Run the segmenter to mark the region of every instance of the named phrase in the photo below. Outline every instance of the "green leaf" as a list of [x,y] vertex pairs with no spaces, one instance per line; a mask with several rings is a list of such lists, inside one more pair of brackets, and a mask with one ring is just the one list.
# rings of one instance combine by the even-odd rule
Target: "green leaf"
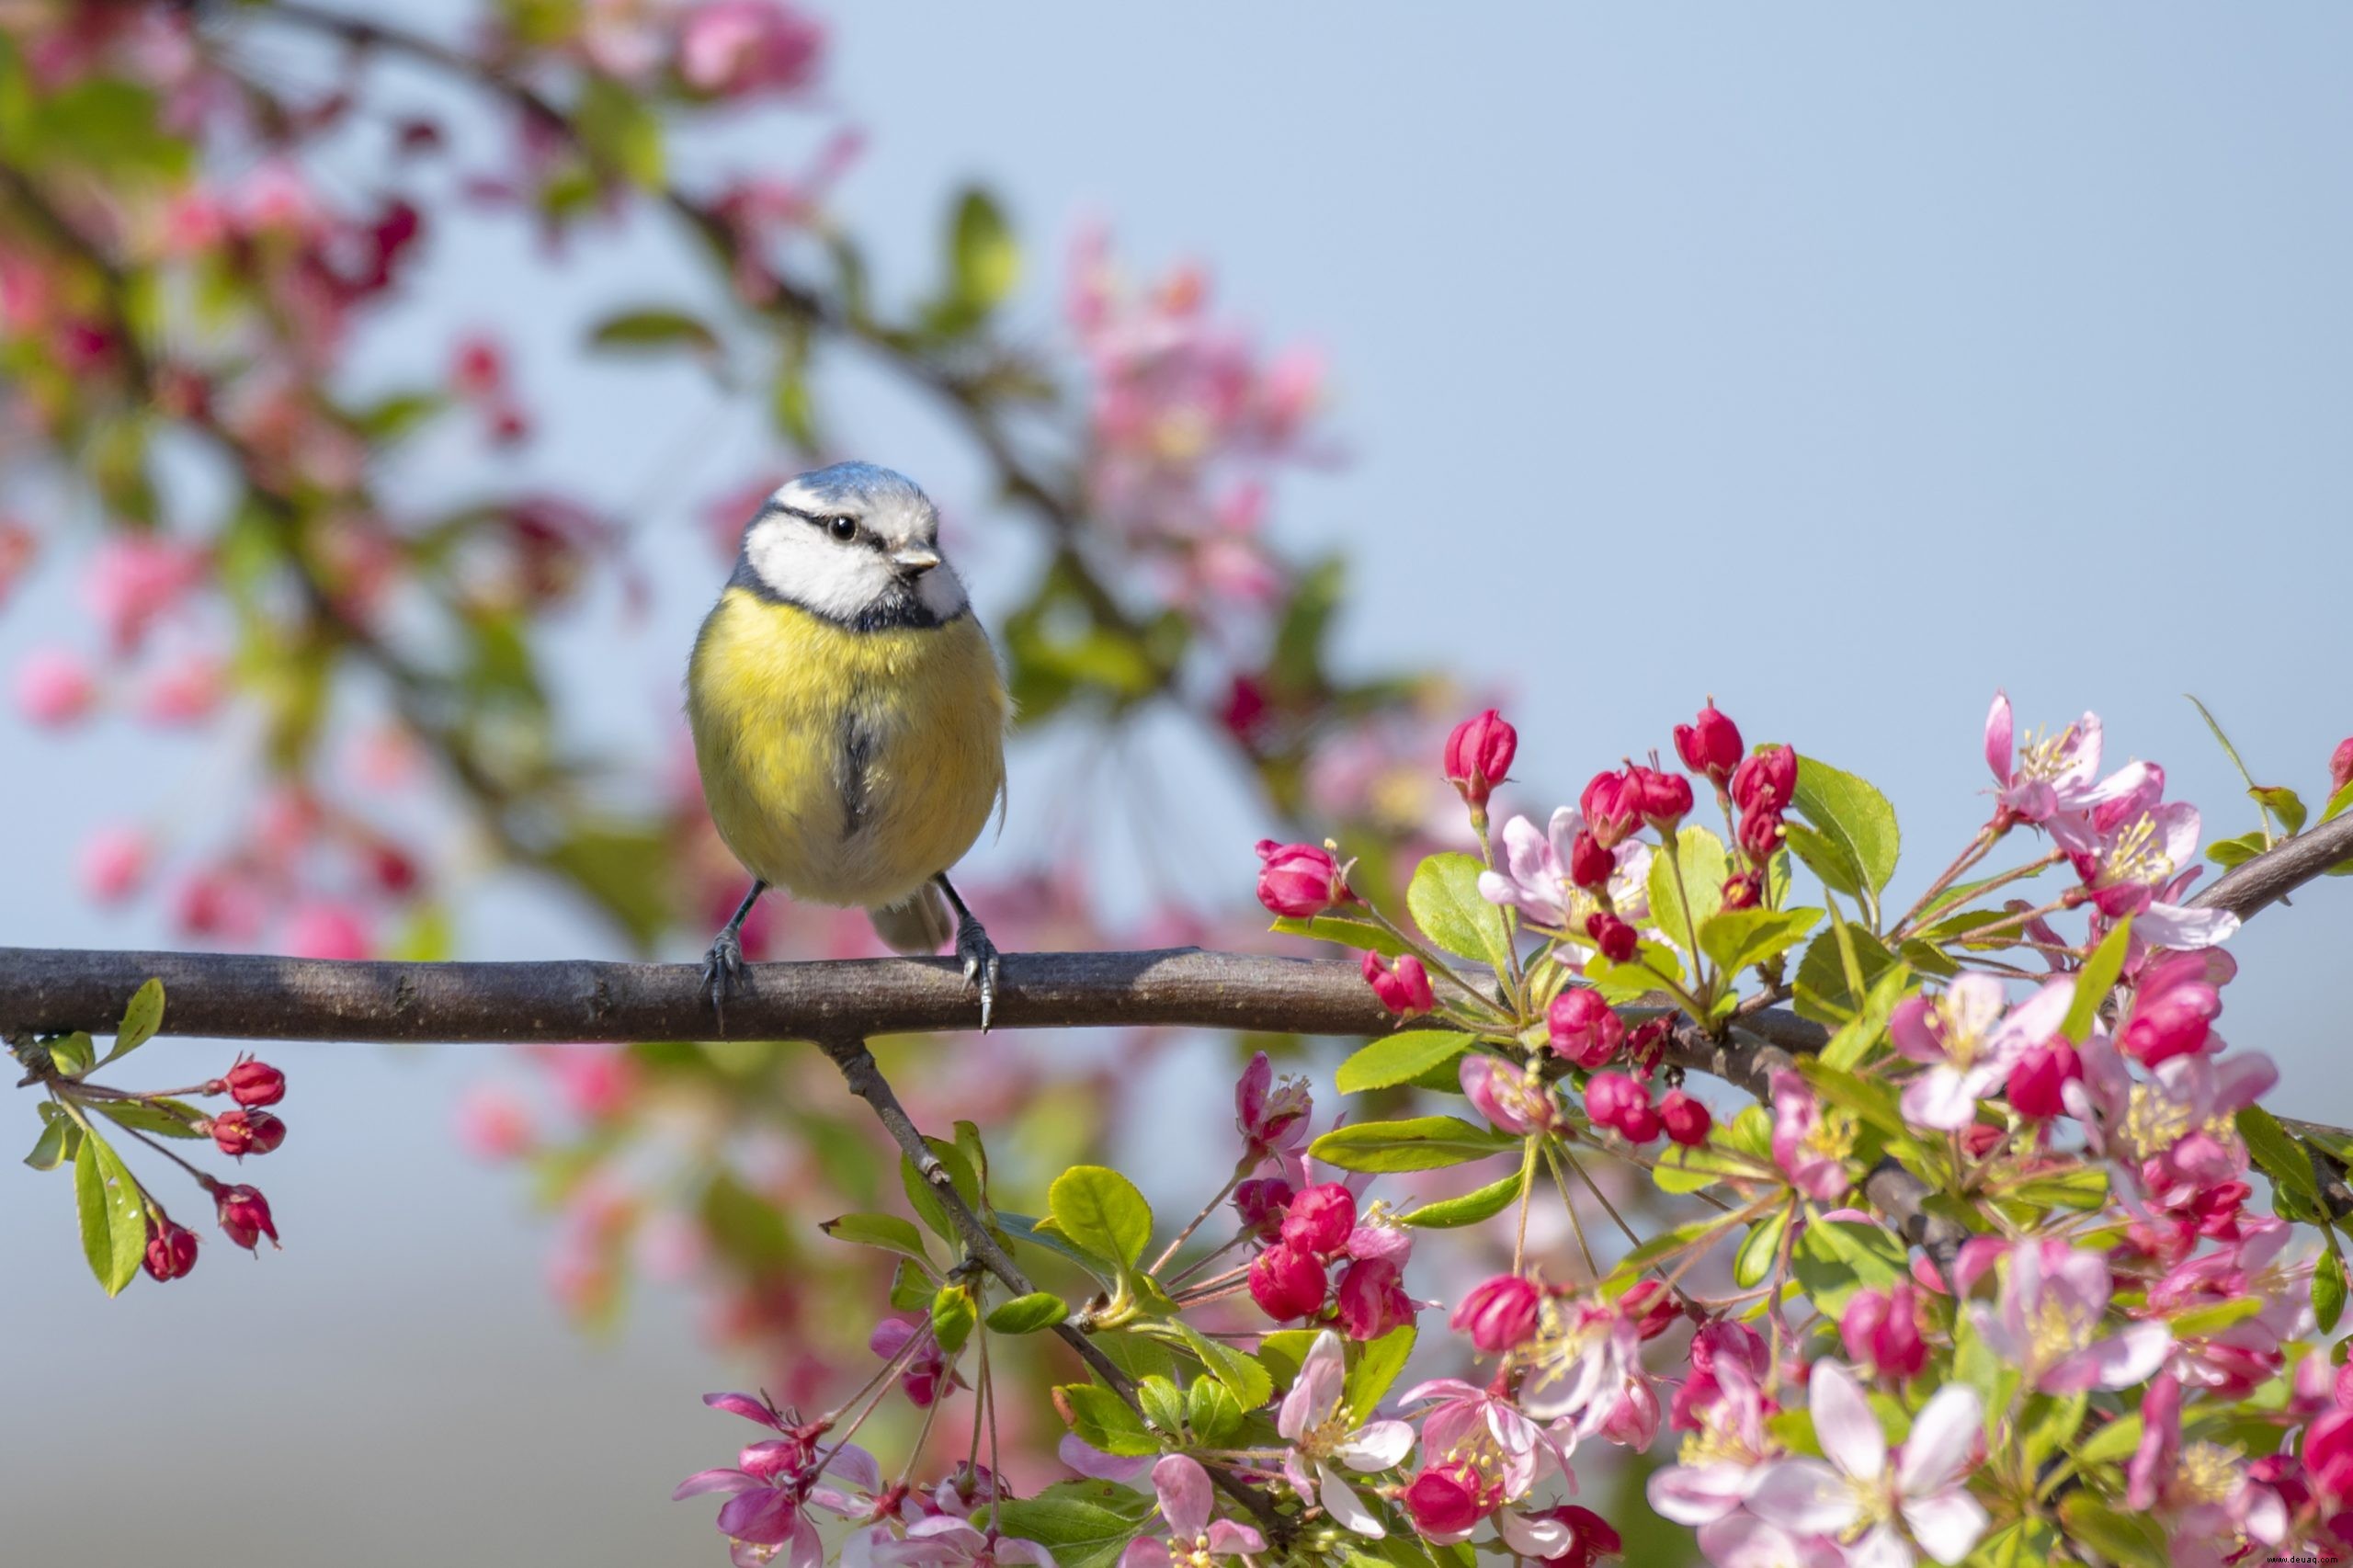
[[[912,1160],[903,1155],[900,1162],[903,1190],[926,1227],[956,1248],[964,1244],[961,1232],[932,1183],[918,1172]],[[925,1140],[957,1196],[975,1215],[982,1213],[982,1193],[979,1178],[962,1152],[953,1144],[933,1137]]]
[[2317,1260],[2311,1289],[2311,1301],[2319,1334],[2325,1335],[2333,1332],[2342,1315],[2347,1294],[2346,1267],[2332,1233],[2329,1250]]
[[1417,868],[1407,889],[1407,906],[1418,928],[1438,947],[1466,956],[1481,958],[1499,971],[1507,967],[1510,955],[1508,928],[1501,907],[1486,901],[1478,891],[1478,879],[1484,869],[1479,858],[1464,853],[1448,852],[1427,856]]
[[1654,856],[1648,878],[1648,896],[1654,922],[1674,944],[1691,955],[1700,951],[1698,930],[1722,908],[1722,883],[1728,874],[1723,843],[1707,828],[1694,825],[1683,827],[1676,836],[1677,855],[1671,858],[1664,853]]
[[1107,1482],[1070,1480],[1049,1486],[1035,1498],[1006,1500],[997,1506],[997,1524],[1005,1535],[1039,1542],[1051,1553],[1059,1568],[1114,1568],[1126,1544],[1139,1533],[1154,1503],[1151,1496]]
[[1518,1140],[1453,1117],[1436,1116],[1343,1125],[1317,1138],[1308,1152],[1314,1159],[1350,1171],[1382,1173],[1434,1169],[1483,1158],[1518,1145]]
[[573,119],[574,126],[599,172],[618,175],[648,190],[659,187],[664,180],[665,164],[661,122],[653,108],[626,86],[605,76],[591,74],[583,86]]
[[[1139,1381],[1136,1390],[1136,1399],[1145,1418],[1152,1426],[1171,1436],[1181,1437],[1186,1416],[1186,1398],[1170,1378],[1152,1374]],[[1202,1379],[1201,1382],[1212,1387],[1220,1387],[1213,1379]]]
[[1132,1268],[1150,1242],[1154,1221],[1150,1207],[1133,1183],[1119,1172],[1102,1166],[1082,1165],[1065,1171],[1052,1182],[1049,1194],[1050,1215],[1057,1231],[1086,1252]]
[[128,1055],[153,1038],[160,1027],[164,1014],[165,995],[160,980],[151,977],[141,985],[127,1005],[112,1047],[99,1064],[112,1062]]
[[1273,1386],[1269,1371],[1249,1354],[1222,1341],[1211,1339],[1181,1319],[1174,1319],[1168,1324],[1216,1380],[1227,1386],[1245,1411],[1255,1410],[1272,1397]]
[[929,1310],[930,1324],[940,1350],[952,1360],[967,1342],[978,1320],[977,1304],[971,1288],[961,1284],[943,1286],[933,1297]]
[[1072,1430],[1084,1441],[1107,1453],[1132,1457],[1158,1453],[1160,1442],[1145,1426],[1142,1417],[1110,1390],[1093,1384],[1059,1385],[1053,1392],[1058,1405],[1066,1412]]
[[2287,1132],[2268,1111],[2257,1105],[2245,1106],[2235,1114],[2235,1125],[2255,1163],[2276,1185],[2313,1210],[2322,1204],[2319,1184],[2305,1149]]
[[1839,1314],[1856,1290],[1866,1288],[1885,1290],[1909,1268],[1904,1244],[1880,1226],[1858,1221],[1813,1219],[1803,1228],[1793,1251],[1793,1269],[1807,1295],[1819,1310],[1834,1317]]
[[1885,1035],[1893,1010],[1908,993],[1912,978],[1910,966],[1899,960],[1880,974],[1872,985],[1862,1007],[1836,1031],[1819,1056],[1826,1066],[1849,1071],[1859,1067]]
[[2081,1429],[2088,1404],[2087,1392],[2078,1392],[2063,1397],[2038,1395],[2029,1401],[2023,1446],[2029,1472],[2039,1472],[2043,1462],[2058,1452],[2072,1451],[2075,1438]]
[[2095,1210],[2103,1207],[2109,1194],[2109,1176],[2105,1165],[2090,1165],[2069,1171],[2030,1178],[2004,1192],[2004,1197],[2037,1209],[2062,1207],[2081,1210]]
[[1020,269],[1019,247],[999,208],[986,192],[975,187],[963,191],[957,207],[951,239],[953,290],[956,302],[977,317],[984,314],[1006,298],[1017,282]]
[[2133,918],[2128,915],[2116,924],[2079,972],[2069,1010],[2061,1029],[2072,1043],[2080,1046],[2087,1040],[2097,1022],[2099,1007],[2121,974]]
[[1729,976],[1770,960],[1799,942],[1824,915],[1824,909],[1803,907],[1787,910],[1750,909],[1722,911],[1709,917],[1701,926],[1699,937],[1701,949]]
[[85,1134],[74,1157],[76,1201],[85,1259],[108,1296],[118,1295],[138,1273],[146,1252],[147,1232],[144,1206],[137,1185],[110,1145],[93,1134]]
[[[1794,1006],[1801,1016],[1834,1027],[1845,1024],[1867,1003],[1870,989],[1897,960],[1882,941],[1860,926],[1849,924],[1826,930],[1814,937],[1799,964],[1793,982]],[[1849,979],[1839,940],[1842,929],[1854,954],[1864,989],[1858,994]]]
[[187,1140],[205,1137],[194,1125],[203,1119],[203,1113],[196,1108],[179,1100],[165,1098],[151,1101],[131,1100],[94,1102],[92,1107],[119,1125],[160,1136]]
[[[68,1131],[79,1131],[72,1122],[62,1116],[53,1115],[46,1119],[31,1152],[24,1159],[24,1165],[37,1171],[53,1170],[71,1157],[67,1146]],[[45,1103],[42,1108],[50,1108]]]
[[937,1286],[928,1270],[920,1268],[910,1260],[902,1259],[895,1264],[888,1301],[891,1307],[901,1312],[927,1312]]
[[1665,1150],[1658,1155],[1652,1172],[1654,1183],[1663,1191],[1683,1195],[1701,1190],[1729,1176],[1754,1176],[1757,1174],[1754,1166],[1729,1157],[1706,1145],[1692,1147],[1677,1144]]
[[1047,1329],[1067,1318],[1070,1311],[1063,1300],[1051,1292],[1035,1291],[1002,1302],[989,1312],[986,1322],[990,1331],[1011,1335],[1026,1335]]
[[1344,1404],[1359,1425],[1370,1420],[1384,1396],[1402,1373],[1415,1347],[1418,1332],[1410,1323],[1362,1346],[1355,1365],[1347,1369],[1344,1386]]
[[819,1228],[836,1240],[902,1254],[928,1267],[929,1260],[921,1234],[913,1222],[900,1216],[877,1213],[849,1213],[823,1222]]
[[1339,944],[1358,950],[1371,950],[1393,959],[1412,950],[1402,937],[1373,923],[1345,916],[1327,915],[1307,919],[1285,916],[1274,920],[1271,931]]
[[1240,1431],[1246,1414],[1231,1390],[1220,1380],[1206,1377],[1194,1380],[1187,1390],[1186,1422],[1197,1441],[1214,1446],[1224,1444]]
[[2308,816],[2307,810],[2300,797],[2292,789],[2279,786],[2264,787],[2249,787],[2247,793],[2257,802],[2259,807],[2279,821],[2285,836],[2293,836],[2302,831]]
[[2332,819],[2353,805],[2353,780],[2349,780],[2347,784],[2334,792],[2328,799],[2324,808],[2321,819],[2325,822]]
[[2208,858],[2226,869],[2233,869],[2264,852],[2268,846],[2268,834],[2259,828],[2236,836],[2217,840],[2208,845],[2205,852]]
[[1900,849],[1900,835],[1894,812],[1883,795],[1866,780],[1802,755],[1791,807],[1837,846],[1859,871],[1875,907],[1876,894],[1885,888],[1896,867]]
[[45,1042],[52,1067],[59,1074],[78,1079],[90,1071],[95,1063],[95,1046],[91,1036],[85,1030],[76,1032]]
[[1398,1216],[1400,1222],[1420,1228],[1447,1229],[1474,1223],[1495,1216],[1518,1200],[1523,1185],[1520,1173],[1516,1171],[1464,1195],[1423,1204]]
[[2068,1494],[2060,1503],[2061,1520],[2068,1541],[2086,1546],[2118,1568],[2166,1568],[2171,1559],[2163,1526],[2152,1515],[2118,1512],[2088,1492],[2078,1491]]
[[684,350],[715,359],[722,347],[715,332],[701,320],[682,311],[659,306],[623,311],[606,317],[591,330],[590,347],[604,351],[636,352]]
[[1790,1207],[1783,1207],[1752,1227],[1736,1254],[1733,1267],[1735,1284],[1745,1290],[1757,1286],[1770,1276],[1777,1261],[1791,1212]]
[[1472,1045],[1471,1037],[1452,1030],[1409,1030],[1373,1040],[1341,1064],[1335,1077],[1341,1094],[1355,1094],[1411,1082],[1452,1062]]

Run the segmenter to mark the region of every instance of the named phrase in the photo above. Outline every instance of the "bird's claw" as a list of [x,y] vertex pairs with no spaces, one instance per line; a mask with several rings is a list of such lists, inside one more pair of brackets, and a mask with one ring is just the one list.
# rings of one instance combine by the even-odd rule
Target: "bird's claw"
[[978,920],[967,915],[959,921],[955,949],[962,962],[963,975],[968,984],[976,984],[979,992],[982,1033],[989,1031],[996,987],[1000,975],[1000,954]]
[[708,952],[700,990],[710,1002],[716,1021],[723,1031],[725,1003],[745,976],[745,965],[740,938],[733,929],[721,932]]

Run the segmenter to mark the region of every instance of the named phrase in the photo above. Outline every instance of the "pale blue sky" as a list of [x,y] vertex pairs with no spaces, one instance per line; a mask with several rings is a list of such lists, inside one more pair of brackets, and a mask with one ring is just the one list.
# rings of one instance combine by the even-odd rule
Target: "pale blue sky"
[[[1037,255],[1028,318],[1048,335],[1063,238],[1082,214],[1105,217],[1139,266],[1204,257],[1230,309],[1328,350],[1349,467],[1287,488],[1285,538],[1349,545],[1358,562],[1344,638],[1358,657],[1433,662],[1516,693],[1530,805],[1546,805],[1716,694],[1755,738],[1778,737],[1881,782],[1904,816],[1912,887],[1983,817],[1978,733],[1993,688],[2006,684],[2027,725],[2100,709],[2117,757],[2154,756],[2221,834],[2255,822],[2182,692],[2204,696],[2264,777],[2318,794],[2330,745],[2353,724],[2344,659],[2353,263],[2353,17],[2334,6],[1626,7],[1197,6],[1176,13],[1074,6],[868,9],[838,18],[837,95],[874,132],[839,204],[902,288],[926,277],[945,192],[975,174],[1000,189]],[[225,1518],[232,1477],[263,1475],[260,1506],[170,1550],[188,1564],[311,1562],[327,1536],[343,1562],[718,1562],[706,1509],[662,1500],[675,1476],[718,1460],[739,1435],[693,1403],[716,1381],[679,1303],[654,1304],[615,1347],[583,1348],[555,1324],[514,1182],[458,1162],[446,1133],[449,1096],[492,1053],[292,1049],[294,1139],[265,1169],[292,1245],[250,1267],[216,1246],[189,1282],[104,1302],[80,1273],[63,1184],[0,1162],[1,1325],[46,1353],[0,1358],[0,1511],[59,1562],[125,1561],[178,1540],[175,1521]],[[630,637],[593,616],[567,639],[569,678],[612,694],[599,723],[616,744],[658,735],[693,619],[717,580],[690,508],[756,450],[745,430],[707,420],[695,381],[585,369],[568,356],[582,319],[676,275],[657,235],[589,240],[561,284],[521,273],[515,233],[453,235],[384,361],[427,368],[455,325],[496,320],[517,336],[549,434],[530,460],[597,494],[639,501],[656,609]],[[6,718],[0,941],[136,945],[164,937],[153,918],[102,918],[64,890],[85,830],[156,802],[156,778],[188,775],[199,811],[236,797],[191,748],[108,729],[58,745]],[[2301,1110],[2353,1122],[2336,1049],[2336,971],[2353,898],[2339,881],[2250,928],[2224,1028],[2279,1055]],[[932,424],[852,369],[836,382],[866,455],[914,471],[969,519],[977,596],[1002,604],[1020,559],[975,510],[975,476]],[[463,912],[470,950],[522,955],[587,950],[596,932],[495,881]],[[1238,890],[1259,824],[1211,768],[1204,804],[1170,827]],[[67,573],[54,566],[0,617],[0,665],[66,629]],[[733,140],[797,169],[815,131],[787,119]],[[165,1043],[142,1060],[201,1073],[219,1050]],[[91,1544],[97,1510],[123,1521],[119,1550]]]

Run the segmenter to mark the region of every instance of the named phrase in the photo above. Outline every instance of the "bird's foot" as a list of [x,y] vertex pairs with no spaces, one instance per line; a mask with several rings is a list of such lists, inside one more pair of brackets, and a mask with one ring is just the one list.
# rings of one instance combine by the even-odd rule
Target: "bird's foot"
[[724,1011],[727,1001],[745,977],[745,962],[738,931],[731,926],[721,932],[708,952],[700,990],[710,1002],[716,1022],[724,1029]]
[[1000,970],[1000,954],[978,919],[966,913],[959,920],[956,937],[956,951],[962,963],[966,983],[978,985],[982,1032],[988,1032]]

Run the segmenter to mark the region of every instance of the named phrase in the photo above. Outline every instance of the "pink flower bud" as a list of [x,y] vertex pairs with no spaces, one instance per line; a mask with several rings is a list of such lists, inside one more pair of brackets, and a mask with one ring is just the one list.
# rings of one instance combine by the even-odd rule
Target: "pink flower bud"
[[1636,831],[1642,820],[1643,796],[1630,768],[1625,772],[1603,772],[1592,778],[1580,797],[1580,810],[1588,830],[1604,849],[1613,849]]
[[720,97],[736,97],[762,92],[791,92],[814,81],[822,62],[824,32],[821,23],[776,0],[708,0],[688,12],[679,31],[678,69],[681,78],[696,92]]
[[1533,1283],[1519,1275],[1498,1275],[1475,1287],[1456,1308],[1449,1319],[1450,1327],[1467,1335],[1481,1353],[1493,1355],[1512,1349],[1534,1335],[1541,1294]]
[[1635,927],[1609,912],[1597,912],[1587,916],[1585,932],[1597,945],[1602,956],[1613,962],[1629,961],[1637,952],[1639,937]]
[[1290,1182],[1279,1176],[1245,1180],[1236,1187],[1232,1202],[1246,1233],[1262,1241],[1272,1242],[1279,1235],[1287,1210],[1295,1196]]
[[1633,1323],[1640,1339],[1646,1341],[1659,1337],[1685,1315],[1682,1305],[1663,1280],[1646,1278],[1631,1287],[1619,1301],[1620,1313]]
[[[1598,1515],[1582,1506],[1568,1504],[1529,1515],[1530,1518],[1555,1521],[1568,1528],[1568,1542],[1555,1555],[1542,1560],[1549,1568],[1592,1568],[1601,1558],[1617,1556],[1624,1550],[1621,1535]],[[1650,1446],[1648,1437],[1634,1446],[1638,1451]],[[1655,1428],[1655,1394],[1650,1396],[1654,1411],[1652,1425]]]
[[2353,783],[2353,737],[2348,737],[2338,744],[2332,755],[2329,767],[2332,792],[2345,789],[2348,783]]
[[1927,1363],[1927,1347],[1920,1331],[1916,1293],[1908,1279],[1898,1278],[1889,1291],[1865,1288],[1851,1297],[1839,1323],[1840,1338],[1851,1361],[1872,1369],[1880,1377],[1900,1381],[1917,1375]]
[[1336,1292],[1339,1326],[1348,1337],[1361,1341],[1378,1338],[1415,1320],[1415,1305],[1403,1288],[1402,1273],[1396,1264],[1381,1258],[1356,1259],[1340,1276]]
[[242,1159],[247,1153],[267,1154],[283,1144],[286,1128],[280,1119],[267,1111],[237,1109],[211,1118],[208,1131],[221,1152]]
[[1637,1080],[1624,1074],[1607,1072],[1594,1074],[1586,1085],[1586,1100],[1588,1116],[1595,1125],[1616,1129],[1631,1115],[1638,1110],[1650,1111],[1652,1108],[1648,1090]]
[[1378,953],[1368,951],[1363,954],[1362,966],[1364,976],[1383,1006],[1392,1013],[1409,1018],[1431,1012],[1435,1006],[1434,992],[1424,964],[1413,954],[1400,955],[1393,969],[1384,967]]
[[80,877],[85,890],[93,900],[109,903],[124,899],[135,892],[146,875],[150,851],[145,835],[126,826],[98,829],[85,844],[79,862]]
[[1614,1010],[1593,989],[1574,986],[1562,992],[1548,1006],[1547,1022],[1551,1049],[1580,1067],[1591,1069],[1604,1065],[1617,1054],[1625,1038],[1624,1025]]
[[2064,1114],[2063,1085],[2084,1076],[2080,1057],[2075,1047],[2063,1035],[2054,1037],[2024,1051],[2013,1066],[2006,1083],[2010,1107],[2022,1116],[2040,1121]]
[[1629,772],[1643,820],[1662,833],[1671,832],[1694,805],[1694,796],[1689,781],[1682,776],[1636,765]]
[[1784,840],[1784,824],[1779,812],[1760,810],[1748,812],[1741,820],[1738,831],[1739,846],[1754,866],[1763,868]]
[[2154,998],[2138,997],[2116,1040],[2119,1051],[2152,1068],[2172,1057],[2194,1053],[2206,1049],[2211,1038],[2211,1021],[2222,1008],[2219,992],[2212,986],[2194,982],[2172,986]]
[[59,649],[39,649],[28,655],[18,669],[15,690],[20,710],[30,722],[51,727],[62,727],[85,717],[95,702],[97,686],[79,657]]
[[335,903],[314,903],[297,908],[289,917],[281,941],[288,954],[294,957],[333,960],[366,959],[369,949],[369,935],[357,912]]
[[1639,1145],[1656,1140],[1664,1133],[1664,1123],[1655,1107],[1644,1104],[1631,1108],[1622,1114],[1616,1129],[1631,1142]]
[[147,1273],[160,1282],[183,1277],[191,1271],[197,1259],[198,1240],[191,1232],[165,1218],[159,1228],[151,1227],[144,1265]]
[[1347,884],[1345,871],[1326,850],[1305,844],[1282,845],[1267,838],[1255,846],[1263,865],[1257,882],[1257,895],[1262,904],[1276,915],[1298,918],[1312,918],[1354,897]]
[[1327,1283],[1324,1267],[1312,1256],[1284,1243],[1267,1249],[1252,1261],[1247,1278],[1250,1295],[1262,1311],[1277,1321],[1313,1316],[1321,1312],[1326,1300]]
[[1308,1187],[1291,1199],[1280,1227],[1282,1243],[1322,1258],[1344,1251],[1357,1220],[1357,1204],[1353,1194],[1340,1183],[1324,1183]]
[[1769,744],[1760,746],[1740,763],[1732,775],[1729,790],[1735,805],[1745,813],[1764,812],[1779,815],[1793,800],[1798,770],[1798,755],[1787,746]]
[[257,1189],[243,1184],[214,1188],[219,1225],[235,1244],[256,1251],[258,1239],[266,1233],[276,1247],[279,1242],[267,1200]]
[[1569,860],[1570,878],[1574,885],[1590,892],[1604,889],[1616,870],[1617,859],[1614,851],[1604,846],[1590,831],[1580,830],[1573,840]]
[[1725,789],[1732,775],[1742,762],[1745,744],[1736,724],[1711,703],[1700,710],[1693,724],[1674,726],[1673,736],[1677,755],[1687,769],[1706,777],[1718,790]]
[[1445,776],[1472,808],[1483,809],[1495,785],[1504,780],[1517,753],[1517,733],[1493,708],[1458,725],[1449,736],[1445,752]]
[[242,1107],[256,1108],[277,1104],[284,1097],[286,1078],[281,1071],[268,1064],[248,1058],[237,1062],[221,1082],[225,1091]]
[[1666,1134],[1673,1142],[1685,1146],[1696,1146],[1707,1142],[1712,1124],[1711,1113],[1704,1104],[1679,1089],[1669,1091],[1657,1106],[1658,1114]]
[[1406,1488],[1402,1500],[1416,1529],[1427,1537],[1466,1534],[1500,1501],[1499,1489],[1483,1480],[1475,1467],[1467,1460],[1426,1467]]

